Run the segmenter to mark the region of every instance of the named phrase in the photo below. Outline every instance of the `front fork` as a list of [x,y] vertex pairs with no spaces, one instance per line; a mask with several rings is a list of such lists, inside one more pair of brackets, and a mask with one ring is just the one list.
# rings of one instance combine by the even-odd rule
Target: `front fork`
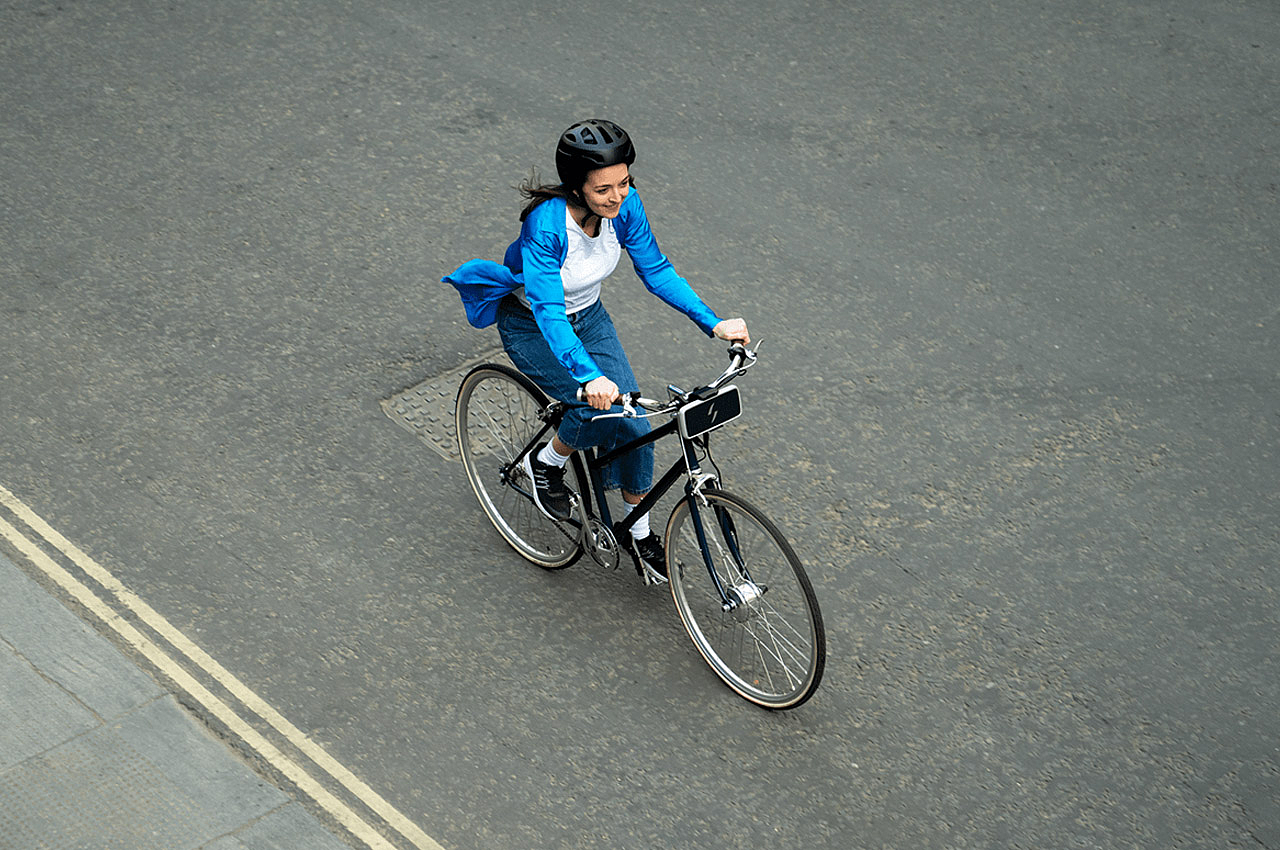
[[743,598],[739,587],[755,587],[747,570],[741,551],[736,527],[729,512],[717,505],[711,508],[737,575],[743,579],[743,583],[732,588],[726,587],[716,567],[720,546],[716,546],[717,553],[712,551],[712,542],[708,537],[701,508],[711,507],[703,492],[707,486],[718,487],[719,481],[715,474],[702,472],[693,450],[692,441],[685,441],[685,458],[689,473],[689,481],[686,485],[686,497],[689,506],[691,523],[706,567],[721,599],[723,610],[729,612],[748,600]]

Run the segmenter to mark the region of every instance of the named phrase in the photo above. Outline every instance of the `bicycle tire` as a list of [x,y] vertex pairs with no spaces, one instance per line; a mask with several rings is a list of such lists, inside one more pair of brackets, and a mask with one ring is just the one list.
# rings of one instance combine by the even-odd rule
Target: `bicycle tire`
[[[792,547],[773,523],[754,504],[719,489],[705,489],[701,495],[685,496],[674,508],[667,525],[665,542],[671,594],[687,631],[707,664],[730,688],[749,701],[771,710],[795,708],[809,699],[820,685],[826,658],[825,628],[811,583]],[[726,613],[723,600],[707,568],[698,537],[694,505],[714,567],[722,585],[745,601]]]
[[[572,564],[583,554],[577,525],[570,521],[555,521],[545,516],[527,495],[533,486],[515,460],[520,452],[543,424],[537,414],[549,403],[546,395],[531,381],[518,371],[500,364],[483,364],[472,369],[460,384],[455,406],[455,426],[463,467],[481,507],[501,536],[523,557],[546,570],[562,569]],[[586,476],[580,460],[575,455],[567,468],[566,484],[583,498],[589,493]]]

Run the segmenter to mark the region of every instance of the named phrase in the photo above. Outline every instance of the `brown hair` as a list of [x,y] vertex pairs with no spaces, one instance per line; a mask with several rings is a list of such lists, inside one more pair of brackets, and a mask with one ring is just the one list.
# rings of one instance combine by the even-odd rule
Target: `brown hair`
[[531,170],[530,176],[520,183],[517,189],[527,202],[519,216],[519,220],[523,222],[534,209],[546,201],[556,198],[564,198],[568,203],[578,206],[583,206],[576,191],[572,191],[562,184],[542,183],[536,168]]
[[[561,198],[571,205],[585,209],[589,208],[580,194],[581,186],[571,190],[562,183],[551,184],[542,182],[536,168],[531,170],[530,176],[520,183],[516,188],[527,202],[518,219],[523,222],[533,210],[546,201],[556,198]],[[633,176],[630,180],[630,186],[634,189],[635,183]]]

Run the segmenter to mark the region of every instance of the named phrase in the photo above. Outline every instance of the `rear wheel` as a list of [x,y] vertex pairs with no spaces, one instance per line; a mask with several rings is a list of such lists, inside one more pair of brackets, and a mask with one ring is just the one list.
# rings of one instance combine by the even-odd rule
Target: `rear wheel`
[[[723,491],[707,490],[700,495],[686,496],[673,510],[665,532],[670,589],[684,625],[704,659],[728,686],[748,700],[770,709],[790,709],[810,699],[820,683],[825,663],[826,646],[823,622],[810,581],[792,548],[771,521],[748,502]],[[704,549],[720,586],[713,580],[704,557]]]
[[[549,402],[544,393],[524,375],[501,364],[485,364],[470,371],[460,385],[455,410],[455,423],[463,468],[482,508],[502,537],[525,558],[545,569],[559,569],[570,565],[582,555],[578,527],[575,520],[555,521],[544,516],[531,499],[532,483],[517,460],[526,446],[544,425],[537,415]],[[572,458],[566,471],[565,484],[580,497],[587,492],[586,477],[578,457]]]

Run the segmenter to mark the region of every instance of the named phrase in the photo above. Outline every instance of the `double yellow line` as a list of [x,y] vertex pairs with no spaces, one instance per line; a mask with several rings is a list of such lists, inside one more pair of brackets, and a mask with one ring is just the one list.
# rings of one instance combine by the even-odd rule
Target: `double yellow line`
[[0,485],[0,504],[43,541],[114,598],[115,602],[173,648],[174,653],[168,652],[118,613],[89,586],[61,565],[30,537],[0,515],[0,534],[36,567],[135,650],[144,656],[156,669],[221,722],[246,745],[315,802],[353,836],[374,850],[398,850],[378,829],[331,792],[300,763],[273,744],[221,698],[202,685],[178,657],[212,679],[333,780],[418,850],[444,850],[440,845],[217,662],[86,553],[66,539],[5,488]]

